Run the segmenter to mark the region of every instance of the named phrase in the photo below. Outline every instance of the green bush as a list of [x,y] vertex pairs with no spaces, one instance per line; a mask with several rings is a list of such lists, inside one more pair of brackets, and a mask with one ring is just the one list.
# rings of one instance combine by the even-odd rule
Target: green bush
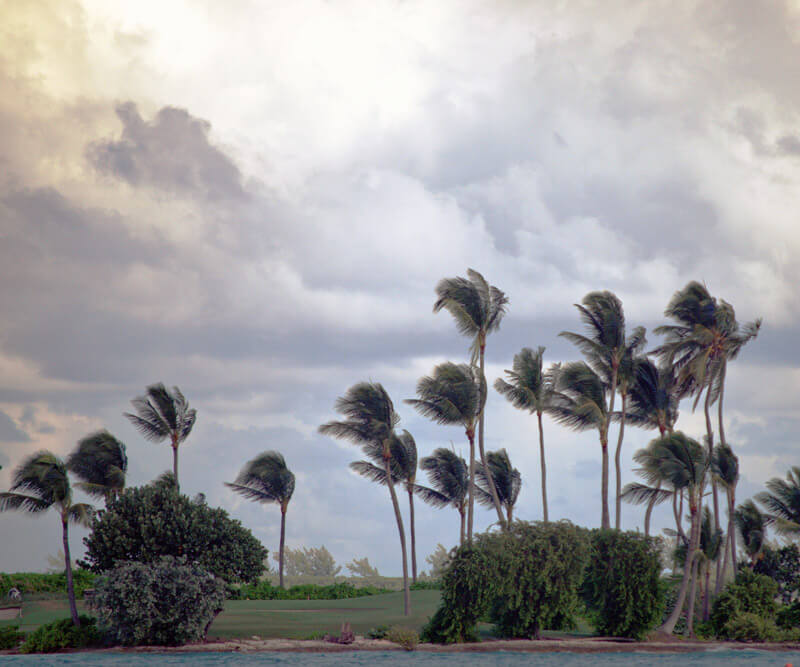
[[710,617],[710,621],[716,635],[721,638],[728,638],[729,631],[726,627],[729,621],[743,614],[748,614],[773,622],[776,616],[777,606],[775,599],[778,593],[778,585],[769,577],[754,573],[747,568],[738,572],[734,581],[730,582],[714,602]]
[[155,485],[128,489],[108,505],[107,509],[98,513],[92,524],[92,532],[84,540],[86,547],[86,563],[93,572],[101,573],[124,561],[154,562],[163,556],[184,557],[190,562],[197,562],[203,569],[230,582],[243,581],[255,581],[263,572],[267,551],[253,535],[236,520],[231,519],[224,510],[209,507],[201,500],[178,494],[172,486]]
[[440,590],[442,586],[441,587],[441,582],[438,578],[433,580],[419,580],[409,585],[410,590]]
[[367,638],[372,639],[385,639],[389,630],[389,626],[384,625],[369,629],[367,633]]
[[774,641],[778,639],[779,635],[778,629],[773,620],[748,612],[740,612],[735,614],[725,623],[719,636],[721,638],[744,642],[751,642]]
[[181,645],[204,638],[213,619],[223,608],[225,597],[225,583],[221,578],[215,577],[195,564],[188,564],[185,559],[176,559],[170,556],[164,556],[154,563],[147,564],[135,562],[125,563],[108,572],[107,576],[98,578],[96,591],[91,604],[98,612],[100,627],[107,632],[114,642],[126,645]]
[[16,648],[24,639],[25,637],[24,633],[19,633],[19,625],[9,625],[11,626],[0,627],[0,650],[7,650]]
[[339,600],[376,595],[393,592],[392,590],[373,586],[356,587],[349,583],[340,583],[324,586],[312,584],[298,585],[285,589],[273,585],[267,581],[263,581],[253,584],[245,584],[231,592],[231,597],[235,599],[250,600]]
[[[24,595],[44,593],[58,593],[66,595],[66,572],[54,573],[24,573],[0,573],[0,597],[7,597],[9,590],[13,587],[17,588]],[[87,570],[76,568],[73,572],[73,581],[76,597],[82,597],[84,590],[93,588],[95,575]]]
[[96,619],[85,615],[79,616],[80,626],[76,627],[70,618],[58,620],[41,626],[29,635],[20,648],[20,653],[46,653],[58,651],[64,649],[85,648],[100,645],[102,640],[101,635],[96,625]]
[[783,603],[787,605],[800,590],[800,547],[796,544],[790,544],[777,549],[768,545],[763,548],[760,559],[755,563],[753,569],[756,573],[766,575],[775,580],[779,587],[779,593]]
[[414,650],[419,642],[419,635],[416,630],[410,628],[399,626],[392,626],[387,632],[385,638],[391,642],[399,645],[408,651]]
[[776,622],[779,627],[785,629],[795,628],[800,626],[800,600],[796,600],[788,605],[781,607],[778,611],[776,617]]
[[599,635],[641,639],[659,622],[664,610],[664,595],[660,580],[661,563],[658,550],[654,541],[637,533],[595,530],[591,535],[591,553],[581,592]]

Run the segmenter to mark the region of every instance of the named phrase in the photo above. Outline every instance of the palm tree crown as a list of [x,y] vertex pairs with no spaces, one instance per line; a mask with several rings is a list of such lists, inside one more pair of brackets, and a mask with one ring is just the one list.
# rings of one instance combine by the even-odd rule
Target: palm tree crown
[[658,367],[649,359],[644,358],[636,365],[634,377],[630,390],[630,404],[627,414],[628,421],[637,426],[649,429],[659,429],[661,436],[673,428],[678,416],[679,397],[674,372],[671,366]]
[[788,535],[800,534],[800,467],[794,466],[787,472],[786,481],[779,478],[773,478],[766,483],[768,491],[757,494],[756,499],[767,509],[767,513],[774,522],[778,532]]
[[81,481],[75,485],[90,495],[104,497],[107,502],[118,494],[124,488],[128,462],[125,445],[105,429],[93,433],[80,440],[76,449],[67,459],[66,463],[68,470],[77,476]]
[[[494,452],[487,452],[488,466],[501,503],[506,511],[507,521],[511,523],[513,516],[513,510],[521,488],[521,475],[518,469],[514,468],[505,448]],[[476,497],[479,503],[487,507],[492,507],[493,501],[489,492],[485,472],[479,468],[476,472]]]
[[459,513],[461,523],[460,530],[460,544],[464,544],[466,514],[469,489],[469,469],[464,459],[453,451],[445,448],[437,448],[431,455],[420,460],[420,467],[427,472],[428,478],[432,488],[416,485],[415,492],[423,501],[436,507],[453,506]]

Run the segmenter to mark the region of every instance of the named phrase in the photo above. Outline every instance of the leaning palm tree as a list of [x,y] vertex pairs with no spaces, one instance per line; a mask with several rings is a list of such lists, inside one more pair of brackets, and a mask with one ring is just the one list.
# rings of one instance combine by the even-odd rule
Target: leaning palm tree
[[650,534],[650,527],[652,512],[655,506],[673,498],[674,494],[673,491],[662,488],[662,481],[658,480],[655,486],[651,486],[637,482],[628,483],[622,490],[621,497],[622,501],[635,505],[647,504],[644,521],[644,533],[647,538]]
[[82,481],[75,485],[90,495],[104,498],[106,505],[124,489],[128,463],[125,445],[105,429],[93,433],[80,440],[76,449],[66,460],[67,469]]
[[779,478],[773,478],[766,483],[768,491],[757,494],[756,498],[767,510],[767,514],[774,523],[776,530],[780,533],[786,535],[797,535],[800,531],[800,467],[794,466],[787,472],[786,481]]
[[747,500],[736,508],[734,515],[735,524],[746,553],[750,560],[751,569],[762,557],[764,547],[766,543],[767,527],[770,522],[770,518],[763,514],[752,500]]
[[586,362],[571,362],[563,365],[556,365],[553,370],[556,390],[550,412],[554,419],[560,423],[578,431],[597,429],[600,438],[602,467],[601,482],[601,528],[610,529],[608,498],[608,433],[609,413],[606,401],[605,386],[602,380]]
[[725,490],[728,512],[728,524],[722,566],[718,571],[715,587],[715,595],[719,594],[724,580],[730,554],[734,569],[737,562],[736,549],[735,510],[735,493],[739,478],[739,471],[738,460],[730,446],[726,445],[717,445],[714,449],[711,466],[713,476],[716,482]]
[[543,371],[543,361],[544,347],[540,347],[535,351],[529,348],[524,348],[514,357],[512,370],[505,370],[508,381],[498,378],[495,383],[495,389],[510,401],[515,408],[528,410],[531,414],[537,414],[538,426],[543,514],[543,521],[548,522],[548,508],[546,486],[546,469],[542,415],[550,409],[554,394],[554,375]]
[[53,453],[43,450],[29,456],[14,472],[12,478],[13,483],[9,491],[0,493],[0,512],[19,509],[32,513],[41,513],[52,507],[56,508],[60,516],[62,527],[62,542],[64,553],[67,589],[72,620],[75,627],[80,625],[75,599],[69,543],[68,527],[69,523],[77,523],[88,527],[93,514],[93,509],[90,505],[82,503],[72,503],[72,491],[65,463]]
[[[472,269],[467,269],[468,278],[459,277],[442,279],[436,286],[437,299],[433,307],[434,314],[444,309],[449,311],[456,321],[458,332],[473,339],[470,348],[472,365],[478,365],[485,384],[485,347],[488,334],[498,329],[505,313],[508,300],[504,292],[488,283],[481,274]],[[484,471],[488,471],[484,443],[485,414],[481,407],[478,426],[478,446]],[[490,491],[501,527],[504,523],[500,501],[490,479]]]
[[386,481],[393,507],[400,539],[402,560],[404,588],[404,613],[407,617],[410,613],[410,600],[407,555],[405,533],[391,471],[392,452],[391,445],[396,436],[395,429],[399,419],[389,395],[381,384],[372,382],[361,382],[349,388],[344,396],[337,398],[335,405],[335,410],[344,416],[345,420],[327,422],[319,427],[319,433],[345,439],[367,448],[380,447],[386,477]]
[[464,544],[469,484],[469,469],[464,459],[453,451],[443,448],[437,448],[431,455],[420,460],[420,467],[427,472],[429,482],[433,488],[416,485],[415,493],[427,503],[437,507],[453,506],[458,512],[460,517],[460,545]]
[[[391,465],[393,484],[403,483],[407,492],[409,501],[409,527],[411,546],[412,582],[416,584],[417,578],[416,545],[415,534],[415,511],[413,499],[416,487],[417,459],[417,452],[416,443],[413,437],[406,429],[396,435],[391,445],[392,456]],[[382,449],[374,445],[365,445],[364,450],[371,461],[364,460],[352,462],[349,467],[359,474],[379,484],[386,484],[386,474],[384,469],[375,463],[382,463]]]
[[243,467],[233,483],[224,484],[247,499],[263,503],[276,503],[280,506],[281,514],[280,540],[279,547],[279,587],[284,588],[285,521],[289,502],[295,489],[295,476],[287,467],[283,456],[275,451],[266,451],[250,461]]
[[[474,519],[475,449],[475,429],[486,400],[486,387],[483,376],[474,365],[445,362],[435,367],[431,376],[424,376],[418,381],[416,389],[419,399],[406,399],[405,403],[411,405],[421,414],[440,424],[447,425],[459,425],[464,428],[470,448],[467,540],[471,543]],[[501,524],[505,522],[501,511]],[[496,490],[493,499],[497,497]]]
[[178,447],[190,434],[196,419],[196,409],[190,409],[187,401],[176,385],[171,392],[161,382],[147,387],[145,396],[136,397],[131,402],[137,414],[123,413],[147,440],[155,442],[169,441],[173,451],[173,473],[175,480],[175,486],[179,491],[178,464]]
[[[513,509],[518,497],[521,487],[521,474],[511,463],[508,455],[505,449],[501,449],[495,452],[488,452],[487,457],[489,470],[502,505],[506,512],[507,525],[511,524],[513,517]],[[492,507],[492,499],[488,491],[488,485],[486,475],[482,469],[477,469],[476,474],[476,497],[479,503],[487,507]]]

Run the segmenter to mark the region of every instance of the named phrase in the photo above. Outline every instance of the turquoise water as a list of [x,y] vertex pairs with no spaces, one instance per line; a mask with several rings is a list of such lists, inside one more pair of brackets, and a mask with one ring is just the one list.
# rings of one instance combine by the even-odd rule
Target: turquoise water
[[501,667],[532,665],[540,667],[577,667],[622,665],[628,667],[642,667],[653,665],[660,667],[680,667],[687,665],[708,667],[737,665],[770,666],[784,667],[788,663],[800,667],[800,652],[771,652],[752,650],[712,650],[710,651],[678,654],[636,653],[618,653],[596,654],[498,652],[452,654],[389,652],[362,652],[327,654],[293,653],[264,653],[242,654],[230,653],[142,654],[120,653],[80,653],[38,656],[12,656],[0,657],[0,666],[30,666],[93,665],[114,667],[166,665],[198,665],[202,667],[229,665],[244,667],[267,665],[327,667],[342,665],[390,667],[446,667],[491,665]]

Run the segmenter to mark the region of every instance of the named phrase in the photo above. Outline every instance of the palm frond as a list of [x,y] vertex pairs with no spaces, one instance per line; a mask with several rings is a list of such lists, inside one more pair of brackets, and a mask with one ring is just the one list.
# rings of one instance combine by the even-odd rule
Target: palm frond
[[620,498],[628,503],[636,505],[646,504],[651,502],[655,505],[664,502],[672,497],[673,492],[666,489],[657,488],[634,482],[626,485],[623,489]]
[[33,513],[44,512],[52,506],[52,503],[37,497],[11,492],[2,492],[0,495],[0,512],[6,511],[21,510]]

